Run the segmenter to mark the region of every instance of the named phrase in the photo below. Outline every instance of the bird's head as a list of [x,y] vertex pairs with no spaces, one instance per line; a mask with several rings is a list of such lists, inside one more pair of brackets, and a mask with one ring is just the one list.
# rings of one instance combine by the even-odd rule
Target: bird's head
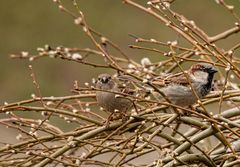
[[196,80],[206,82],[212,82],[213,77],[214,75],[217,71],[215,67],[211,64],[207,63],[199,63],[192,65],[192,67],[190,69],[190,73]]
[[112,78],[111,75],[107,74],[100,74],[98,77],[98,82],[101,82],[102,84],[106,84],[110,82]]
[[104,73],[105,74],[100,74],[98,77],[98,79],[96,85],[97,88],[107,90],[112,89],[114,86],[114,82],[111,75]]
[[207,63],[197,63],[199,64],[195,64],[191,67],[191,71],[192,73],[200,71],[205,72],[209,74],[213,74],[217,72],[216,68],[211,64]]

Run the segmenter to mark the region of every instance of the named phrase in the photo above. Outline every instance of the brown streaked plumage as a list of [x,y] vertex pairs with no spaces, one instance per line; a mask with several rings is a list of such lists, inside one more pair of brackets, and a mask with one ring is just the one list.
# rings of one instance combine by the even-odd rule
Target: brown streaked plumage
[[[182,73],[178,73],[173,75],[169,75],[164,78],[159,78],[152,81],[152,83],[158,86],[160,86],[159,90],[163,92],[170,101],[175,104],[181,106],[188,106],[194,104],[199,97],[200,99],[207,95],[210,91],[212,87],[212,83],[214,75],[217,71],[213,65],[206,63],[197,63],[199,64],[194,64],[188,71],[187,70],[185,75],[182,71]],[[158,99],[162,99],[161,95],[159,93],[155,92],[152,94]],[[191,85],[198,97],[198,98],[197,98],[191,89]],[[187,75],[188,77],[185,76]]]

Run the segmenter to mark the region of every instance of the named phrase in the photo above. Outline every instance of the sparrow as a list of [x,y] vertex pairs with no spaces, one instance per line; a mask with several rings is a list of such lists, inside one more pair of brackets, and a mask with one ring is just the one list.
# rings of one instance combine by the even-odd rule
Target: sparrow
[[[102,107],[107,111],[111,113],[113,113],[117,111],[121,113],[125,113],[131,108],[133,104],[130,99],[127,98],[120,94],[121,93],[132,95],[135,92],[128,88],[128,86],[126,84],[128,80],[126,77],[124,80],[124,77],[120,78],[115,78],[115,81],[112,76],[108,74],[100,74],[98,77],[96,84],[96,88],[102,90],[96,92],[96,97],[98,105]],[[117,93],[113,93],[115,92],[119,92],[119,94]]]
[[[190,69],[187,71],[154,79],[152,81],[153,84],[157,85],[157,86],[162,93],[170,100],[170,102],[176,105],[184,107],[189,106],[197,102],[198,98],[200,99],[207,95],[211,90],[213,85],[213,81],[214,75],[217,71],[215,67],[212,65],[208,63],[198,63],[193,65],[192,65]],[[153,96],[158,99],[163,99],[163,98],[159,92],[155,91],[154,90],[153,95]],[[193,88],[196,94],[196,96],[194,93],[192,89]]]

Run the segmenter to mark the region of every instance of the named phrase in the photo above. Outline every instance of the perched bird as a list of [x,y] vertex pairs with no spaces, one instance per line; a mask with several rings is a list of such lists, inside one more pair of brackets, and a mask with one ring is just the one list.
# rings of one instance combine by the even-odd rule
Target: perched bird
[[[123,84],[117,83],[121,81],[117,78],[114,80],[111,75],[107,74],[100,74],[96,83],[96,88],[103,90],[101,91],[97,91],[96,96],[97,101],[99,105],[99,106],[103,107],[106,111],[113,113],[116,111],[120,111],[119,112],[124,114],[125,113],[131,108],[133,104],[130,99],[127,98],[122,95],[120,95],[120,93],[129,94],[133,94],[134,92],[129,89],[123,81]],[[119,94],[117,93],[113,93],[115,92],[119,92]]]
[[[212,88],[214,75],[217,71],[215,67],[213,65],[206,63],[199,63],[192,65],[190,69],[184,74],[183,72],[172,75],[167,76],[164,78],[158,78],[153,80],[152,83],[158,86],[160,86],[159,90],[164,93],[164,94],[173,104],[178,105],[184,107],[189,106],[195,103],[197,100],[202,98],[208,94]],[[159,92],[155,91],[154,90],[153,95],[158,99],[163,99],[163,98]],[[192,88],[193,88],[196,94],[196,95],[193,92]],[[197,94],[198,98],[196,97]]]

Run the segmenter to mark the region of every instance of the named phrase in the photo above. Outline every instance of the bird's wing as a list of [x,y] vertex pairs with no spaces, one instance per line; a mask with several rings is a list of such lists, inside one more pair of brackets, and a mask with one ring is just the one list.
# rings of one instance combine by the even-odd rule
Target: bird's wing
[[173,83],[177,84],[184,85],[184,86],[189,85],[188,79],[187,78],[183,72],[179,73],[178,73],[171,75],[161,77],[157,77],[159,78],[153,80],[152,83],[156,85],[162,86],[166,86],[170,84],[175,84]]
[[128,94],[132,94],[133,90],[132,92],[131,87],[132,87],[130,83],[131,83],[128,78],[128,76],[115,76],[117,77],[113,77],[113,79],[115,83],[115,91],[117,91]]
[[139,81],[133,77],[126,75],[117,75],[119,76],[115,77],[115,82],[117,83],[118,87],[118,89],[122,92],[127,94],[134,95],[139,94],[140,96],[144,96],[146,90],[144,89],[143,88],[143,83]]

